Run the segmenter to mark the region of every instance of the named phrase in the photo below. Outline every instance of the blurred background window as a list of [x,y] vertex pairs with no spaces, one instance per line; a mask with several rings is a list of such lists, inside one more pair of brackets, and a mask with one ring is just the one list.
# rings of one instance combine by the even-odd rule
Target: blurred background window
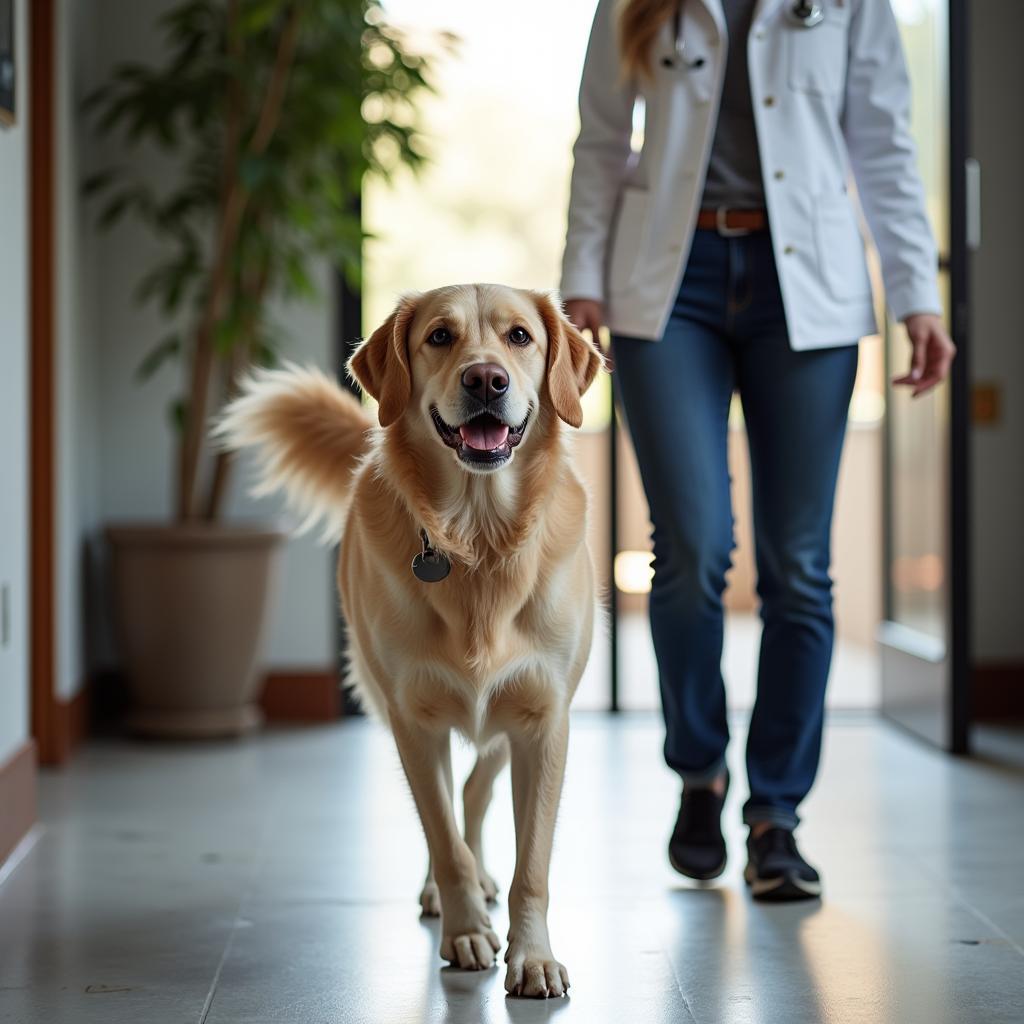
[[[458,37],[450,53],[435,62],[436,94],[425,98],[419,110],[431,160],[419,175],[402,169],[390,183],[369,182],[364,192],[365,260],[363,303],[365,335],[385,319],[400,292],[460,282],[491,281],[542,289],[557,287],[572,164],[571,149],[578,130],[577,92],[595,0],[569,0],[556,4],[525,0],[511,9],[459,0],[441,5],[392,0],[384,3],[389,20],[410,34],[410,42],[424,51],[438,50],[440,33]],[[878,670],[873,639],[882,614],[881,543],[882,430],[886,408],[885,355],[881,336],[864,338],[839,486],[833,540],[833,575],[836,580],[837,647],[829,698],[832,707],[873,708],[878,704]],[[628,708],[658,707],[657,677],[647,624],[646,599],[651,580],[648,512],[626,431],[619,431],[618,485],[619,543],[613,572],[607,539],[611,493],[607,459],[611,379],[602,374],[586,397],[584,427],[578,440],[579,464],[592,493],[591,542],[602,583],[618,586],[621,706]],[[753,702],[759,629],[749,509],[749,472],[742,413],[736,399],[731,416],[730,455],[738,545],[726,595],[728,614],[724,663],[731,707],[747,710]],[[929,60],[935,0],[901,0],[895,5],[911,61]],[[598,643],[576,706],[608,707],[609,673],[607,645]],[[923,166],[931,213],[939,214],[944,186],[928,163]],[[931,139],[930,96],[915,97],[914,130]],[[917,561],[905,569],[928,589],[941,566]],[[881,323],[885,310],[876,256],[869,253]],[[642,107],[637,109],[634,146],[642,145]]]

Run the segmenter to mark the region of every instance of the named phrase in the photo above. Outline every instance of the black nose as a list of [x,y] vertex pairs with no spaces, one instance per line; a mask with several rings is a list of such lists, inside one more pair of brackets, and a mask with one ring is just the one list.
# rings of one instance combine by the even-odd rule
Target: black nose
[[464,388],[472,395],[482,402],[487,403],[501,396],[507,391],[509,384],[509,379],[505,370],[499,365],[495,363],[478,363],[470,366],[463,372],[461,380]]

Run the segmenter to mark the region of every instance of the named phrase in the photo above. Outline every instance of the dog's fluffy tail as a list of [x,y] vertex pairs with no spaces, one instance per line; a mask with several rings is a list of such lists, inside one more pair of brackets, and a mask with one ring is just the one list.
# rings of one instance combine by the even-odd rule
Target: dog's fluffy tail
[[284,368],[257,370],[243,382],[236,397],[230,402],[213,428],[213,434],[224,447],[232,449],[255,448],[260,475],[252,493],[259,496],[282,490],[289,506],[302,516],[299,533],[321,524],[325,541],[339,539],[348,507],[353,472],[367,449],[373,421],[356,397],[341,388],[318,369],[285,363]]

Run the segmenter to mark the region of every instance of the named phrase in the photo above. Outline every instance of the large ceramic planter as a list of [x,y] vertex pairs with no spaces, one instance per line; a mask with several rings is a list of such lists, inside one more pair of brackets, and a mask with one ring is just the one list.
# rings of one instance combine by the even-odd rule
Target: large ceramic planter
[[167,737],[209,737],[241,734],[256,728],[263,718],[256,704],[260,682],[260,656],[278,555],[285,535],[275,530],[234,525],[127,525],[108,528],[115,623],[132,706],[127,724],[138,733]]

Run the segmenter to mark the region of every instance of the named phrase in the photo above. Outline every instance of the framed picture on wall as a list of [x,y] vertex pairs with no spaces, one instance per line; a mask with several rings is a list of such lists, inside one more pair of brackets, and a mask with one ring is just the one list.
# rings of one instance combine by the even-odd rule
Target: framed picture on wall
[[13,125],[15,117],[15,89],[16,73],[15,69],[14,0],[0,0],[0,124]]

